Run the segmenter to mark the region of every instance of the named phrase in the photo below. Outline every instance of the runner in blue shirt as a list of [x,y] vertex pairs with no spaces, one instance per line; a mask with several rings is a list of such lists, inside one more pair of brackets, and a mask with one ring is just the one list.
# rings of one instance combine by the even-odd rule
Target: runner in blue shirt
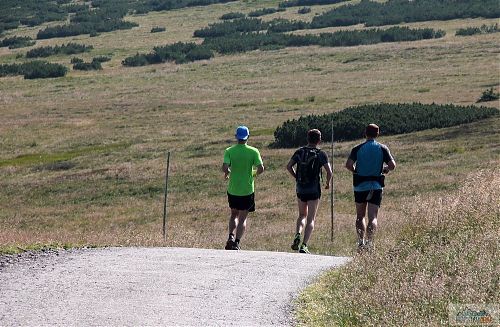
[[[390,171],[395,169],[396,163],[387,146],[379,143],[374,139],[379,135],[379,128],[376,124],[371,124],[366,127],[365,131],[366,141],[353,148],[345,165],[346,168],[353,173],[353,182],[357,216],[356,223],[356,229],[358,237],[358,251],[365,249],[373,249],[373,236],[377,227],[377,215],[381,203],[384,184],[384,175]],[[367,211],[368,213],[368,225],[364,220]]]

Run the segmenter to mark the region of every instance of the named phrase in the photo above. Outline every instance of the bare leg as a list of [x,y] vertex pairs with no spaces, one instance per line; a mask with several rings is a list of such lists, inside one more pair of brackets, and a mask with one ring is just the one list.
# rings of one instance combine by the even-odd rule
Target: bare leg
[[238,210],[236,209],[231,209],[231,215],[229,221],[228,228],[229,234],[235,234],[237,225],[238,225]]
[[366,223],[364,218],[366,212],[367,204],[366,202],[364,203],[356,203],[356,211],[357,215],[356,220],[356,230],[358,237],[359,240],[365,239],[364,238],[366,230]]
[[239,210],[238,212],[238,216],[239,220],[237,226],[236,235],[236,239],[239,240],[241,239],[246,229],[246,221],[249,211],[247,210]]
[[303,243],[307,244],[311,236],[314,229],[314,225],[315,219],[319,205],[319,199],[317,200],[312,200],[307,202],[307,224],[305,230],[304,236]]
[[368,241],[372,242],[374,234],[377,228],[377,217],[379,208],[380,207],[376,205],[371,203],[368,203],[368,218],[367,237]]
[[296,233],[302,233],[304,227],[306,223],[306,219],[308,211],[308,209],[307,202],[304,202],[297,198],[297,199],[299,214],[296,224]]

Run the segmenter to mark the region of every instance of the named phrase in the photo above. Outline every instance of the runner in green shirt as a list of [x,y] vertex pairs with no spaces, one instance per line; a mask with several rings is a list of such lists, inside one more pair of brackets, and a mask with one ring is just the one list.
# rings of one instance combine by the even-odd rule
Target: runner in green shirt
[[249,129],[245,126],[239,126],[236,130],[236,138],[238,143],[226,149],[224,153],[224,159],[222,169],[225,179],[229,179],[227,191],[228,201],[231,212],[229,223],[229,236],[225,248],[227,250],[240,250],[240,241],[246,229],[246,219],[249,212],[255,211],[254,192],[254,178],[259,175],[264,171],[263,163],[258,149],[247,145],[249,134]]

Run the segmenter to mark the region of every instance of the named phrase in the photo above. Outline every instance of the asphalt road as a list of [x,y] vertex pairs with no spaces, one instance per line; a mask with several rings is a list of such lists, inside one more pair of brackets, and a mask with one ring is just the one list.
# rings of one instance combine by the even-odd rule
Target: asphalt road
[[315,276],[327,269],[345,264],[350,258],[299,254],[291,253],[172,248],[108,248],[56,253],[40,256],[34,255],[21,257],[10,263],[4,257],[0,269],[0,326],[35,326],[46,325],[55,326],[278,326],[293,326],[293,300],[301,288],[312,282]]

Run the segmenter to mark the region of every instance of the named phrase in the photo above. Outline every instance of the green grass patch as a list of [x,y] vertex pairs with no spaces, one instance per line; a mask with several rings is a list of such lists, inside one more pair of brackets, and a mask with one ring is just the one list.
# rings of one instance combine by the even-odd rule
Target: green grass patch
[[8,255],[19,254],[24,252],[33,251],[39,251],[58,250],[65,249],[65,250],[77,247],[75,244],[63,243],[51,243],[47,244],[39,243],[34,243],[32,244],[28,244],[18,245],[14,244],[8,245],[0,245],[0,255]]
[[20,155],[14,158],[8,159],[0,160],[0,167],[11,166],[21,166],[42,165],[46,165],[64,161],[68,161],[75,158],[89,154],[93,154],[104,153],[125,148],[129,146],[129,144],[123,143],[117,143],[115,144],[90,146],[64,152],[50,153],[39,153]]
[[252,129],[251,134],[252,138],[254,136],[273,135],[274,131],[274,128],[265,128],[263,129],[259,129],[253,130]]

